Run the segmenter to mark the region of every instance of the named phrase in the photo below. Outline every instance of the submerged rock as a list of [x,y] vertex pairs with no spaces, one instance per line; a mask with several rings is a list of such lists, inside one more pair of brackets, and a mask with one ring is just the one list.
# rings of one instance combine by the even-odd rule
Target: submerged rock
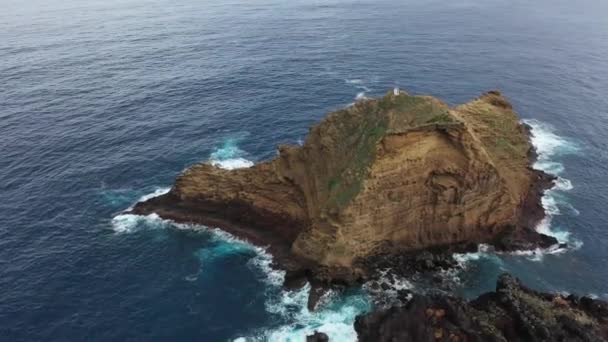
[[[543,191],[551,185],[553,179],[529,166],[534,155],[526,127],[522,126],[508,101],[499,92],[490,92],[466,104],[452,108],[431,96],[412,96],[402,92],[391,92],[382,98],[362,100],[350,107],[332,113],[311,129],[303,146],[280,146],[277,158],[244,169],[224,170],[208,163],[194,165],[180,175],[169,193],[138,204],[132,210],[138,214],[155,214],[179,222],[192,222],[221,228],[260,245],[268,245],[276,260],[288,273],[313,277],[321,284],[336,282],[348,283],[366,278],[373,265],[360,261],[377,256],[446,246],[492,243],[500,250],[526,249],[550,246],[558,241],[531,229],[545,215],[540,201]],[[421,262],[421,268],[443,267],[442,261],[427,255]]]
[[443,295],[415,295],[406,305],[376,311],[356,318],[355,329],[361,342],[404,341],[544,341],[608,341],[608,303],[583,296],[584,300],[574,296],[563,297],[559,294],[543,293],[527,288],[521,284],[519,280],[508,274],[504,274],[499,277],[495,292],[486,293],[469,303],[461,299]]
[[306,342],[329,342],[329,337],[324,333],[315,331],[313,335],[308,335],[306,338]]

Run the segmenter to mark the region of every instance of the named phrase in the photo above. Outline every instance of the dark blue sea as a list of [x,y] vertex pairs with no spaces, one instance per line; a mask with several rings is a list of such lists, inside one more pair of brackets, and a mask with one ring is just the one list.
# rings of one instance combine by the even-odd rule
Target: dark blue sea
[[[532,127],[539,160],[535,166],[559,176],[558,185],[542,199],[549,217],[536,228],[569,243],[566,249],[498,255],[481,246],[479,252],[457,256],[465,270],[444,274],[454,282],[454,292],[470,298],[493,288],[498,273],[510,271],[537,289],[583,293],[608,299],[608,2],[597,0],[456,0],[452,1],[420,0],[197,0],[84,0],[46,1],[0,0],[0,341],[303,341],[303,336],[318,328],[336,341],[354,341],[353,319],[373,305],[365,287],[329,297],[320,312],[306,310],[307,287],[290,293],[280,288],[283,273],[271,268],[272,259],[262,247],[255,247],[210,227],[177,226],[153,216],[140,217],[121,214],[139,200],[165,192],[180,172],[196,162],[210,160],[226,168],[243,167],[275,156],[277,143],[300,144],[310,127],[328,112],[348,105],[363,97],[379,96],[397,86],[411,93],[435,95],[455,105],[476,97],[487,90],[499,89],[510,99],[519,113]],[[401,279],[390,286],[420,290],[412,280]]]

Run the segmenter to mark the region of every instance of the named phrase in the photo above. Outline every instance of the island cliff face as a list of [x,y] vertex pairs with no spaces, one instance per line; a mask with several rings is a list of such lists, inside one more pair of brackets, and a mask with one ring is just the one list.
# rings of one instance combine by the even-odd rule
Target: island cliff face
[[181,222],[190,222],[219,227],[257,243],[271,246],[277,253],[314,268],[349,270],[353,273],[365,272],[357,269],[357,261],[379,253],[420,250],[435,247],[472,243],[492,243],[499,249],[512,249],[545,247],[557,241],[532,231],[534,226],[544,215],[540,202],[543,190],[551,184],[551,178],[529,166],[534,155],[526,127],[521,124],[508,101],[495,90],[463,105],[452,108],[431,96],[411,96],[404,92],[390,93],[379,99],[362,100],[345,109],[331,113],[311,130],[303,146],[280,146],[276,159],[242,169],[224,170],[207,163],[196,164],[181,174],[168,194],[137,204],[132,211],[138,214],[156,213],[162,217]]

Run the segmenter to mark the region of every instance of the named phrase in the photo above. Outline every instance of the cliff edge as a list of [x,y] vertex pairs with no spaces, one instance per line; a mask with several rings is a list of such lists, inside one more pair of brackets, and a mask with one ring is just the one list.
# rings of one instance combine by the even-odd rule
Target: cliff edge
[[521,124],[508,101],[499,92],[491,91],[466,104],[451,108],[435,97],[410,95],[404,92],[392,92],[381,98],[360,101],[349,107],[332,113],[312,128],[303,146],[280,146],[277,158],[244,169],[224,170],[207,163],[194,165],[179,176],[168,194],[138,204],[132,209],[135,214],[155,213],[164,218],[219,227],[258,244],[269,245],[284,267],[302,268],[308,272],[317,269],[332,270],[328,279],[350,278],[364,274],[357,261],[379,254],[467,244],[489,243],[502,250],[544,247],[556,243],[555,239],[536,233],[532,228],[545,215],[540,202],[543,191],[551,185],[552,177],[531,168],[534,152],[525,126]]

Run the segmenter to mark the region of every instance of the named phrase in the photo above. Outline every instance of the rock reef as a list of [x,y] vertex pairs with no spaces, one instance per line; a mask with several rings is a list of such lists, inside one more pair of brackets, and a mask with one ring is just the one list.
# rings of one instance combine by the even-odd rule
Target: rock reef
[[169,193],[138,204],[131,211],[144,215],[154,213],[166,219],[218,227],[258,244],[268,246],[281,267],[293,274],[328,282],[349,282],[367,277],[369,261],[375,256],[447,247],[465,248],[481,243],[493,244],[499,250],[529,249],[554,245],[557,240],[536,232],[533,228],[544,215],[540,200],[544,190],[552,185],[553,178],[530,167],[535,155],[529,140],[528,129],[520,123],[509,102],[498,91],[489,92],[466,104],[452,107],[431,96],[413,96],[401,91],[389,93],[382,98],[362,100],[349,107],[332,113],[312,128],[302,146],[279,146],[277,157],[245,169],[225,170],[208,163],[195,164],[180,175]]
[[482,341],[504,342],[509,341],[608,341],[608,303],[590,298],[538,292],[522,285],[519,280],[508,274],[503,274],[497,280],[496,291],[483,294],[473,301],[467,302],[462,299],[444,295],[423,295],[415,294],[405,305],[376,311],[356,318],[355,327],[360,342],[407,341],[447,341],[451,342]]

